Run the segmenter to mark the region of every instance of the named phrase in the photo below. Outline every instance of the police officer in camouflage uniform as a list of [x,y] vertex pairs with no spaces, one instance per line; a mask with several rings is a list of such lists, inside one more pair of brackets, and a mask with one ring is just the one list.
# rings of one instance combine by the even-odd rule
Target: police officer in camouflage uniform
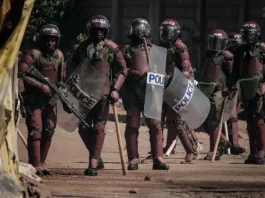
[[[249,158],[244,162],[247,164],[264,164],[265,138],[265,121],[264,123],[265,115],[264,96],[265,92],[264,78],[265,54],[265,44],[261,40],[261,31],[259,25],[253,21],[249,21],[244,23],[241,29],[242,38],[244,43],[236,50],[235,55],[234,68],[233,66],[232,78],[234,86],[238,87],[239,87],[241,100],[243,103],[247,124],[247,129],[249,137],[250,153]],[[236,82],[238,85],[236,86]]]
[[[185,77],[189,79],[193,79],[194,77],[192,66],[191,64],[189,52],[186,46],[181,39],[181,32],[179,23],[175,20],[171,19],[167,19],[162,22],[160,29],[160,38],[162,43],[161,46],[168,49],[167,56],[167,62],[166,71],[168,80],[167,84],[170,84],[170,78],[172,78],[174,74],[175,66],[182,72]],[[161,120],[165,120],[168,128],[167,139],[166,147],[163,149],[167,150],[170,146],[178,134],[178,136],[186,152],[185,161],[190,162],[198,156],[197,149],[197,138],[194,130],[190,128],[186,122],[182,120],[180,116],[176,114],[176,113],[171,107],[166,104],[164,104],[163,112],[164,118]]]
[[[237,104],[237,105],[233,112],[232,116],[227,122],[229,133],[229,140],[232,144],[231,150],[231,154],[235,155],[239,155],[245,152],[245,149],[240,146],[239,145],[238,140],[239,142],[239,136],[238,117],[238,112],[240,111],[241,103],[239,98]],[[227,46],[229,46],[228,50],[234,54],[239,46],[242,44],[242,37],[240,33],[237,33],[233,32],[228,34],[228,42]],[[227,80],[227,84],[231,83],[230,82],[231,74]]]
[[94,15],[89,21],[87,25],[89,34],[89,38],[79,45],[73,57],[73,66],[72,70],[86,57],[88,58],[95,69],[102,75],[109,79],[111,86],[104,89],[104,96],[88,114],[86,118],[87,123],[91,124],[90,128],[81,125],[79,128],[79,133],[90,154],[89,157],[89,167],[85,171],[85,175],[92,176],[98,176],[98,169],[99,169],[104,167],[102,161],[100,164],[100,157],[105,137],[105,128],[109,113],[109,104],[117,102],[119,98],[118,92],[124,82],[127,73],[126,64],[122,54],[119,50],[117,44],[107,38],[110,26],[108,19],[104,16],[100,15]]
[[51,172],[46,165],[46,160],[51,143],[51,141],[55,131],[57,118],[57,105],[52,106],[48,103],[51,98],[51,91],[49,86],[26,74],[31,65],[41,72],[43,76],[49,78],[54,83],[61,86],[66,75],[65,70],[65,65],[63,53],[58,48],[61,35],[58,27],[51,24],[47,24],[41,28],[40,34],[38,38],[38,48],[30,50],[24,54],[20,60],[19,67],[19,74],[23,79],[25,88],[25,92],[23,94],[27,111],[28,111],[26,121],[28,132],[28,151],[29,163],[35,167],[39,176],[47,175],[51,175]]
[[[147,73],[149,70],[148,57],[148,52],[153,45],[150,40],[151,29],[149,23],[145,19],[139,18],[135,18],[132,22],[130,26],[130,32],[128,37],[130,40],[130,42],[125,44],[121,47],[127,64],[128,69],[128,76],[124,85],[124,93],[122,94],[122,98],[125,109],[127,113],[126,122],[125,139],[126,139],[128,158],[129,162],[128,166],[128,170],[134,170],[138,169],[138,137],[140,125],[140,116],[143,111],[144,107],[145,93],[145,89],[142,88],[146,86],[146,81]],[[151,152],[153,159],[153,169],[164,170],[168,170],[169,166],[165,162],[163,158],[163,144],[162,140],[163,136],[162,132],[161,121],[153,119],[146,118],[146,122],[149,129],[150,137],[151,148]]]
[[[211,104],[211,108],[208,117],[203,125],[207,132],[210,136],[210,151],[204,159],[207,160],[211,160],[214,148],[217,138],[219,128],[219,124],[221,117],[223,100],[224,100],[223,94],[227,94],[226,87],[226,79],[230,72],[232,68],[233,60],[233,54],[229,51],[224,48],[227,46],[228,37],[227,33],[221,29],[214,29],[208,37],[208,50],[206,51],[204,60],[202,61],[201,76],[200,89],[205,95],[209,97]],[[228,142],[223,134],[221,134],[221,138],[219,146],[219,152],[215,160],[220,160],[220,156],[225,152],[225,150],[231,146],[230,142]]]

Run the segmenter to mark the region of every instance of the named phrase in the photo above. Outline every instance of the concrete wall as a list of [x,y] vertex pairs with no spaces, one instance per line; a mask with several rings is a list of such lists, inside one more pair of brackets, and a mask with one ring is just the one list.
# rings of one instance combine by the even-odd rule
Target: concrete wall
[[201,54],[206,48],[207,44],[207,35],[212,29],[221,28],[228,32],[238,32],[241,24],[246,20],[255,20],[263,29],[263,34],[265,37],[265,32],[264,28],[265,21],[262,17],[262,7],[265,7],[265,0],[81,0],[78,6],[78,11],[79,13],[76,19],[76,32],[83,32],[87,20],[94,14],[102,14],[109,18],[112,26],[111,31],[111,35],[112,39],[119,43],[124,42],[128,33],[128,27],[133,18],[140,17],[148,19],[153,30],[153,38],[157,43],[159,40],[159,25],[164,18],[173,18],[178,20],[183,28],[182,37],[185,43],[190,47],[192,54],[192,61],[195,68],[199,65]]

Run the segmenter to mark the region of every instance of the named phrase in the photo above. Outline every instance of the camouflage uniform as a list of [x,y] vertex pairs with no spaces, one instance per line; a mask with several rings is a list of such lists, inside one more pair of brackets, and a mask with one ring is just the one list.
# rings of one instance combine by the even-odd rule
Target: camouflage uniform
[[43,77],[48,77],[53,83],[57,84],[63,81],[66,75],[65,70],[65,65],[63,53],[58,49],[60,34],[59,28],[54,25],[48,24],[41,29],[39,44],[40,48],[30,50],[24,54],[20,60],[19,67],[19,74],[23,79],[25,88],[25,92],[23,94],[28,112],[27,113],[26,123],[28,131],[28,149],[29,163],[33,165],[37,170],[37,175],[50,175],[51,173],[45,166],[47,156],[56,127],[57,113],[57,105],[52,106],[48,103],[51,98],[51,93],[48,86],[25,74],[29,67],[33,66],[42,73]]
[[[180,27],[179,23],[175,20],[171,19],[167,19],[162,22],[160,29],[160,38],[162,42],[161,46],[168,49],[167,57],[167,61],[166,72],[168,80],[167,84],[171,83],[170,82],[170,78],[172,78],[174,74],[175,66],[182,72],[185,77],[189,79],[194,78],[193,72],[190,60],[190,56],[187,48],[180,38],[181,36],[180,31]],[[176,136],[178,136],[186,152],[185,161],[190,162],[197,154],[197,139],[194,130],[190,128],[188,124],[184,121],[181,118],[168,104],[164,104],[163,112],[163,116],[162,120],[165,120],[168,129],[167,138],[167,142],[165,150],[169,148]]]
[[264,82],[265,48],[265,44],[261,40],[261,36],[260,29],[257,23],[251,21],[247,21],[242,27],[241,32],[244,43],[236,50],[235,55],[235,60],[232,75],[233,84],[239,83],[241,99],[243,103],[246,116],[247,125],[247,129],[249,137],[250,150],[250,154],[248,158],[244,163],[257,164],[264,164],[265,136],[265,128],[264,117],[265,119],[264,100],[265,89]]
[[117,44],[110,40],[106,39],[109,28],[109,23],[107,18],[101,15],[94,15],[89,21],[88,28],[91,37],[79,45],[73,57],[72,64],[73,62],[72,71],[84,58],[88,58],[95,69],[103,76],[109,79],[111,86],[104,89],[104,96],[93,108],[87,115],[86,122],[92,126],[89,129],[81,124],[79,128],[79,133],[90,154],[89,157],[89,167],[85,170],[85,174],[91,176],[98,176],[97,168],[103,168],[103,163],[99,164],[101,152],[102,150],[105,137],[105,127],[108,119],[109,111],[109,104],[117,102],[119,98],[118,92],[122,85],[127,74],[126,64],[122,54],[119,50]]
[[[222,106],[224,99],[222,95],[222,91],[226,88],[226,78],[229,74],[232,68],[233,60],[233,55],[229,50],[224,50],[227,40],[227,33],[220,29],[216,29],[211,32],[209,36],[209,42],[208,46],[209,50],[206,52],[204,60],[202,61],[201,78],[200,88],[205,95],[209,97],[211,103],[211,107],[210,112],[204,124],[203,125],[207,132],[210,136],[210,151],[205,158],[205,160],[210,160],[212,155],[217,138],[219,128],[219,124],[221,117],[222,110]],[[221,146],[224,147],[219,148],[219,154],[216,156],[216,160],[219,160],[221,155],[224,153],[225,149],[230,146],[225,137],[221,132]]]
[[[130,33],[129,38],[131,42],[122,46],[122,51],[127,64],[128,69],[128,77],[125,83],[124,88],[125,93],[122,96],[124,106],[127,113],[126,122],[125,139],[126,139],[128,158],[129,162],[128,166],[128,170],[134,170],[138,169],[138,143],[137,143],[140,125],[140,116],[143,111],[144,107],[146,80],[146,75],[149,70],[147,55],[147,51],[149,51],[153,44],[149,41],[150,27],[147,21],[143,19],[138,18],[134,19],[130,27]],[[153,165],[153,169],[167,170],[169,167],[165,163],[163,157],[163,149],[161,121],[153,119],[146,118],[146,122],[149,129],[150,135],[151,151],[154,162]],[[147,40],[147,44],[145,43],[145,39]]]

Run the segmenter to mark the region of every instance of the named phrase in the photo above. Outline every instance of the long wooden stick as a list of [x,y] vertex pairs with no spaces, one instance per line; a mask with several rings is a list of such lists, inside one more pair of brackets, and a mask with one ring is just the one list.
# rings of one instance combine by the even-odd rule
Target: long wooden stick
[[178,137],[177,135],[176,137],[168,149],[165,155],[166,157],[170,157],[169,156],[177,143]]
[[[228,129],[227,122],[224,122],[225,135],[227,140],[228,142],[229,140]],[[229,147],[227,150],[228,155],[231,155],[231,151]]]
[[27,149],[28,148],[27,143],[27,142],[22,134],[18,128],[17,127],[17,132],[22,142],[26,148]]
[[214,149],[212,157],[211,162],[214,162],[215,160],[216,155],[219,143],[222,130],[222,126],[224,117],[224,111],[225,107],[228,97],[226,97],[223,103],[222,109],[221,120],[220,119],[218,134]]
[[112,105],[115,118],[115,122],[116,130],[117,137],[119,150],[121,162],[123,175],[127,175],[127,171],[125,159],[124,154],[124,149],[120,133],[120,128],[119,123],[118,116],[116,108],[116,105],[114,104]]

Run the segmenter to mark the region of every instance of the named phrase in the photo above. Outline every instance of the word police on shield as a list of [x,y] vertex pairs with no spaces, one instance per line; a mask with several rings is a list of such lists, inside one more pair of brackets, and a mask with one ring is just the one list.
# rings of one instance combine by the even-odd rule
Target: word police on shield
[[189,103],[190,102],[194,92],[194,85],[189,79],[188,84],[185,94],[181,100],[173,107],[173,110],[178,113],[185,109],[185,108]]
[[165,75],[156,73],[148,72],[147,79],[147,84],[156,85],[164,87]]

